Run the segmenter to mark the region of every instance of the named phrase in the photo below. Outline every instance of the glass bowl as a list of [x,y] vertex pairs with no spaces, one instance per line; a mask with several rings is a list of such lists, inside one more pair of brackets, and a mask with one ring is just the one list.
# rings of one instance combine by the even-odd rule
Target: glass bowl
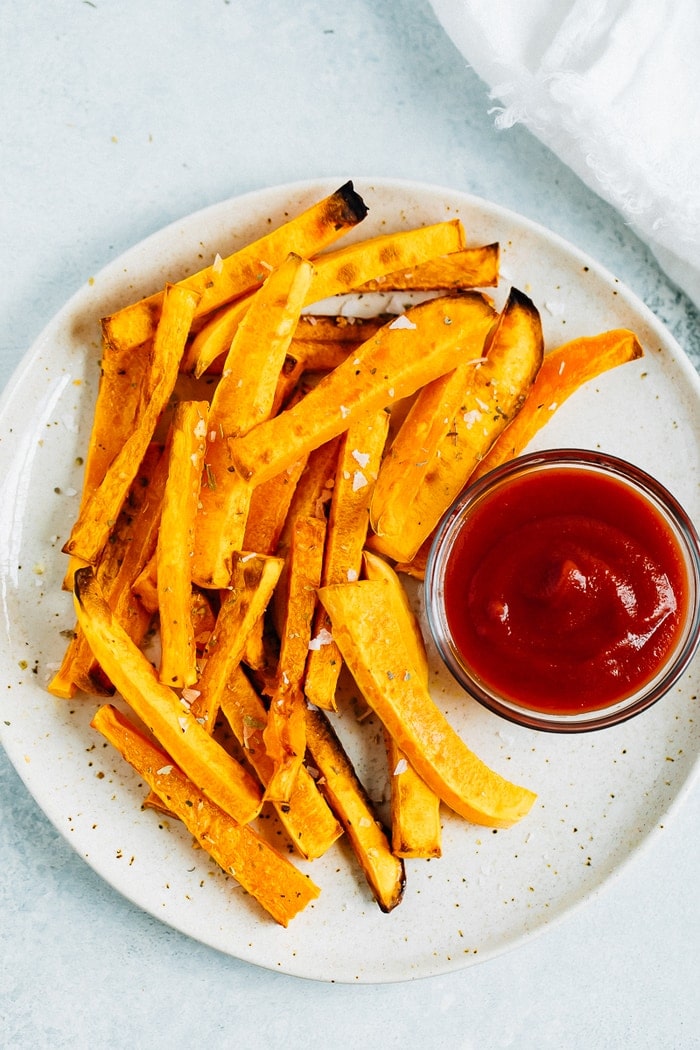
[[700,539],[688,515],[664,485],[631,463],[604,453],[578,449],[556,449],[522,456],[491,471],[460,495],[440,522],[426,565],[425,592],[428,625],[441,658],[458,683],[483,706],[509,720],[532,729],[568,733],[595,730],[621,723],[653,705],[676,683],[694,657],[700,638]]

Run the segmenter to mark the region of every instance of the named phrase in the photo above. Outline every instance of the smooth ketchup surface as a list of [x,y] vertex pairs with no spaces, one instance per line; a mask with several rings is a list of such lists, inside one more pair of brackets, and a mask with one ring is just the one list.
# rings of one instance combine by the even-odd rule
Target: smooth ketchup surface
[[508,699],[530,709],[562,714],[595,710],[620,700],[650,681],[679,637],[688,598],[683,558],[676,541],[658,510],[622,482],[587,469],[554,467],[536,474],[523,475],[483,499],[455,540],[447,562],[444,583],[446,617],[455,645],[468,665],[482,681]]

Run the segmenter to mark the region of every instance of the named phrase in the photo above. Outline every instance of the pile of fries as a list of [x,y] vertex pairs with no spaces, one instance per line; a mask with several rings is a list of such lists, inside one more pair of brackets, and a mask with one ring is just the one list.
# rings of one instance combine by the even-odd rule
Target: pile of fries
[[[179,818],[212,858],[284,926],[321,892],[310,877],[255,829],[262,807],[273,807],[299,859],[315,860],[346,834],[379,908],[388,912],[402,900],[406,859],[440,856],[442,803],[471,822],[507,828],[531,810],[535,794],[502,778],[468,749],[430,697],[424,640],[402,584],[402,573],[421,578],[432,535],[446,509],[468,482],[520,452],[561,403],[585,381],[642,353],[632,332],[618,330],[578,339],[545,353],[539,313],[529,297],[512,288],[500,313],[485,290],[498,284],[499,245],[468,247],[461,221],[453,220],[331,247],[364,219],[368,208],[349,184],[225,259],[103,319],[101,377],[86,464],[81,507],[63,551],[70,557],[64,586],[73,591],[78,625],[49,690],[62,698],[83,692],[105,698],[91,722],[149,785],[145,803]],[[336,694],[343,665],[384,728],[391,793],[391,827],[385,828],[345,751]],[[314,314],[314,305],[333,296],[374,290],[431,292],[402,314],[362,319]],[[117,692],[126,703],[119,708],[108,701]]]

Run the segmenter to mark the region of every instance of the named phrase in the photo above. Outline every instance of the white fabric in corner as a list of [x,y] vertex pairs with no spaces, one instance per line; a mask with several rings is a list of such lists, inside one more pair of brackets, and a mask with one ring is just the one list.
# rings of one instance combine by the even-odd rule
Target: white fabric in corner
[[653,252],[669,276],[700,306],[700,76],[697,69],[700,53],[700,0],[432,0],[433,9],[447,33],[497,101],[495,124],[500,129],[522,122],[604,200],[616,207]]

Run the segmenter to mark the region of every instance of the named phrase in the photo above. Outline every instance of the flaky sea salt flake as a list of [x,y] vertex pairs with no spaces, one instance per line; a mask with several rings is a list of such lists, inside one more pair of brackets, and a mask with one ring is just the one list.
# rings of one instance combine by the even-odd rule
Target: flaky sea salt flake
[[308,645],[309,650],[315,651],[320,649],[324,646],[330,644],[333,640],[331,633],[326,628],[322,628],[316,636],[315,638],[311,639]]
[[390,329],[397,329],[414,330],[418,327],[404,314],[400,314],[389,326]]

